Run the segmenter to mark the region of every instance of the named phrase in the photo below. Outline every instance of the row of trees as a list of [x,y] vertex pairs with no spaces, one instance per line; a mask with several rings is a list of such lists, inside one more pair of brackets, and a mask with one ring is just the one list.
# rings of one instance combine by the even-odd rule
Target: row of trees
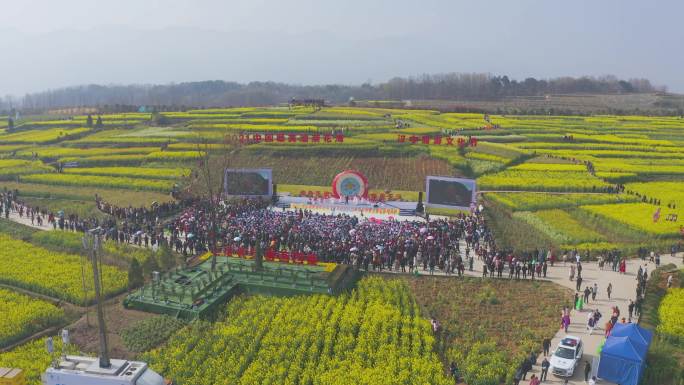
[[374,85],[367,83],[358,86],[332,85],[305,86],[271,82],[253,82],[246,84],[222,81],[207,81],[162,85],[114,85],[110,86],[90,85],[64,88],[25,95],[21,102],[22,108],[29,110],[42,110],[75,106],[100,106],[107,105],[138,106],[142,105],[207,107],[214,106],[270,105],[287,102],[293,97],[308,99],[324,99],[334,103],[347,102],[350,97],[361,100],[418,99],[469,100],[495,100],[509,96],[538,96],[554,93],[595,93],[600,94],[647,93],[665,90],[656,88],[646,79],[621,80],[613,76],[572,78],[566,77],[545,80],[530,78],[520,81],[504,76],[495,76],[484,73],[451,73],[404,78],[393,78],[387,82]]
[[489,100],[509,96],[539,96],[547,94],[612,94],[635,93],[650,93],[658,91],[647,79],[620,80],[614,76],[594,77],[582,77],[578,78],[564,77],[546,80],[538,80],[531,77],[519,82],[506,76],[493,76],[489,74],[473,74],[453,73],[451,74],[425,75],[414,78],[394,78],[379,86],[387,99],[433,99],[456,100]]

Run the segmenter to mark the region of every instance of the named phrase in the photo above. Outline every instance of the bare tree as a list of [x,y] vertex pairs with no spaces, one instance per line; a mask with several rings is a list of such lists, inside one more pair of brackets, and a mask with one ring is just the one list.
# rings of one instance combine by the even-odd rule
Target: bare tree
[[[218,234],[220,226],[218,215],[218,207],[222,199],[222,185],[224,174],[224,170],[230,168],[233,156],[240,150],[241,144],[235,135],[225,135],[223,141],[220,146],[210,142],[204,137],[198,136],[197,149],[199,161],[198,168],[198,172],[201,179],[202,186],[198,186],[198,194],[203,197],[206,204],[205,209],[209,218],[208,245],[209,249],[212,253],[211,266],[211,270],[214,271],[216,267],[216,256],[218,241]],[[212,156],[212,153],[216,153],[218,148],[218,155]]]

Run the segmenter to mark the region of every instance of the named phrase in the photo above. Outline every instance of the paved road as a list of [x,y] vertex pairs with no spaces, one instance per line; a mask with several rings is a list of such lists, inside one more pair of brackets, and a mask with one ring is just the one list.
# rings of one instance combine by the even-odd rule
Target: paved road
[[[35,222],[32,225],[30,218],[25,215],[22,217],[20,217],[17,211],[11,211],[7,219],[27,226],[42,230],[53,230],[52,225],[47,222],[47,216],[44,220],[43,226],[38,226]],[[2,217],[4,219],[4,213]]]
[[[655,264],[636,259],[632,259],[627,262],[626,274],[620,274],[609,269],[599,270],[596,262],[584,263],[582,273],[584,287],[597,283],[599,290],[596,301],[590,301],[583,312],[572,310],[571,315],[571,324],[567,333],[581,337],[585,344],[583,361],[576,370],[574,375],[568,383],[573,384],[584,384],[584,360],[591,362],[597,357],[597,349],[604,339],[605,330],[603,326],[612,313],[611,307],[618,306],[621,316],[627,317],[627,308],[630,299],[634,299],[637,284],[636,275],[640,264],[647,267],[649,274],[655,269]],[[563,267],[562,263],[550,269],[547,275],[548,279],[561,285],[575,290],[576,283],[569,280],[569,266]],[[588,335],[586,331],[586,325],[589,309],[596,309],[597,307],[603,316],[592,335]],[[682,253],[673,259],[669,254],[661,256],[661,264],[675,263],[678,267],[682,268]],[[552,341],[552,352],[566,333],[560,329]],[[555,384],[561,384],[565,381],[550,374],[546,383]],[[613,290],[610,301],[607,297],[606,290],[608,283],[612,283]],[[536,366],[533,372],[539,376],[540,367]],[[539,357],[538,364],[542,361],[544,357]],[[593,373],[598,368],[592,366]],[[560,308],[559,310],[559,326],[560,324]]]

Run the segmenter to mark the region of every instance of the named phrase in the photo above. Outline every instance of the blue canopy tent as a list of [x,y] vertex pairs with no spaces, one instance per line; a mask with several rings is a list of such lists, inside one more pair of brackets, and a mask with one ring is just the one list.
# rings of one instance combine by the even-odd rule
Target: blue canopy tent
[[621,337],[629,337],[633,341],[646,346],[647,349],[650,344],[653,336],[653,334],[651,331],[643,328],[634,323],[626,323],[628,324],[617,323],[611,331],[610,336]]
[[606,341],[601,352],[600,361],[597,374],[599,378],[623,385],[637,385],[643,373],[644,365],[648,348],[652,338],[652,332],[642,328],[635,324],[616,324],[610,335]]

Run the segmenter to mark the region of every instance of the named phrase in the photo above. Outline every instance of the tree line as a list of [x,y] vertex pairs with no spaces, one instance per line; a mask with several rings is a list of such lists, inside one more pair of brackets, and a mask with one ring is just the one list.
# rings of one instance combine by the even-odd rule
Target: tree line
[[235,82],[215,80],[162,85],[83,85],[27,94],[19,101],[3,100],[0,109],[7,111],[15,106],[29,111],[40,111],[78,106],[172,106],[177,107],[254,106],[286,103],[293,98],[304,99],[324,99],[331,103],[345,103],[352,100],[493,100],[515,96],[540,96],[550,94],[605,94],[650,93],[666,90],[653,86],[648,79],[636,79],[622,80],[613,76],[593,77],[562,77],[550,79],[536,79],[531,77],[520,81],[505,76],[496,76],[484,73],[450,73],[403,78],[395,77],[386,82],[377,84],[366,83],[359,85],[296,85],[273,82],[252,82],[244,84]]

